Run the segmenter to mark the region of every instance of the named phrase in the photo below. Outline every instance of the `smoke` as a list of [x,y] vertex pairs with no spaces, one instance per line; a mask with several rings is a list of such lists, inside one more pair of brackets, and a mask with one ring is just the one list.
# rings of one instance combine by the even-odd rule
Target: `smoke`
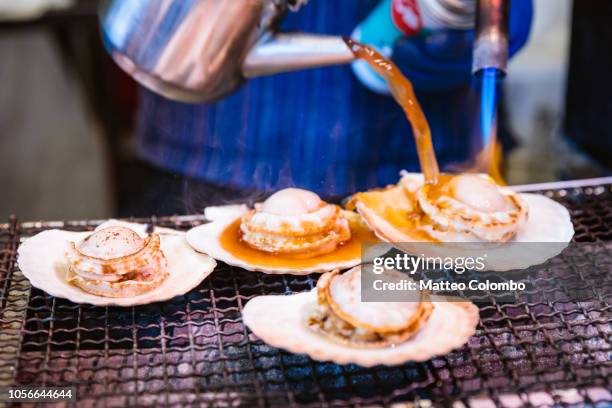
[[185,213],[190,214],[194,214],[201,213],[205,207],[236,204],[245,204],[252,206],[256,203],[262,201],[271,194],[269,191],[251,189],[247,189],[214,183],[191,179],[185,179],[183,182],[183,201]]
[[[183,179],[182,197],[185,213],[190,214],[202,212],[205,207],[238,204],[246,204],[251,208],[257,203],[262,202],[276,191],[282,188],[295,187],[295,183],[292,176],[289,158],[284,158],[280,171],[276,172],[273,165],[265,161],[257,161],[254,170],[250,176],[249,184],[256,186],[247,188],[214,182],[210,182],[189,178]],[[228,162],[226,174],[236,168]]]

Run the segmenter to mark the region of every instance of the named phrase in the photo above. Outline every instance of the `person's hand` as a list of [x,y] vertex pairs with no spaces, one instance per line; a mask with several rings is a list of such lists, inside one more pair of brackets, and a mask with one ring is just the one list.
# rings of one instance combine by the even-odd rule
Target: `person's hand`
[[[387,58],[391,58],[396,40],[409,36],[417,35],[423,27],[418,9],[417,0],[382,0],[367,18],[356,27],[351,36],[355,40],[374,47]],[[383,94],[390,94],[386,82],[363,61],[357,61],[352,64],[353,71],[362,84],[372,91]]]

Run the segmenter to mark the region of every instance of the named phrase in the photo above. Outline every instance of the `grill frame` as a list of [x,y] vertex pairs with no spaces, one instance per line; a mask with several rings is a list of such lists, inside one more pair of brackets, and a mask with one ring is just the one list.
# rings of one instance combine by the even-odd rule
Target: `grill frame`
[[[242,306],[251,298],[263,294],[286,294],[312,289],[318,276],[273,276],[250,272],[221,264],[215,272],[193,291],[164,303],[127,308],[80,305],[52,297],[32,287],[16,266],[16,251],[21,239],[49,228],[91,230],[103,221],[83,221],[19,223],[14,217],[0,227],[0,386],[75,386],[79,406],[171,405],[186,406],[352,406],[410,401],[418,406],[462,404],[475,407],[484,402],[503,407],[515,403],[525,406],[596,404],[611,404],[612,351],[610,347],[612,321],[611,292],[606,280],[600,285],[591,285],[594,296],[590,302],[578,302],[573,306],[556,302],[501,304],[493,302],[480,308],[481,318],[476,335],[461,349],[423,363],[410,363],[397,367],[366,368],[315,362],[307,357],[294,355],[266,346],[241,323]],[[612,242],[612,184],[539,191],[567,206],[574,222],[577,242]],[[185,230],[206,221],[200,215],[132,220]],[[588,282],[580,271],[574,267],[578,278]]]

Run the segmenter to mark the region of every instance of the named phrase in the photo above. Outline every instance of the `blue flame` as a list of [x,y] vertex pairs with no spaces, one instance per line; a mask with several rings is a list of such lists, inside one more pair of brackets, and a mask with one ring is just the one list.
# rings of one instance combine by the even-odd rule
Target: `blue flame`
[[498,78],[500,78],[500,71],[496,68],[484,68],[481,74],[481,111],[480,113],[481,135],[483,147],[488,146],[492,139],[495,137],[496,127],[498,95],[497,82]]

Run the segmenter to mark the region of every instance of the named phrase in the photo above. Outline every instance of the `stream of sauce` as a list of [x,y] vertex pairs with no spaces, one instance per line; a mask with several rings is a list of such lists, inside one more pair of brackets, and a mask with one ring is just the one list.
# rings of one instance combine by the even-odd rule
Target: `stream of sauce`
[[346,37],[345,42],[356,58],[366,61],[377,73],[385,79],[394,98],[403,109],[412,127],[417,149],[420,165],[427,184],[437,184],[439,177],[439,169],[431,138],[431,132],[426,118],[415,95],[411,82],[403,75],[398,67],[373,48],[359,43]]

